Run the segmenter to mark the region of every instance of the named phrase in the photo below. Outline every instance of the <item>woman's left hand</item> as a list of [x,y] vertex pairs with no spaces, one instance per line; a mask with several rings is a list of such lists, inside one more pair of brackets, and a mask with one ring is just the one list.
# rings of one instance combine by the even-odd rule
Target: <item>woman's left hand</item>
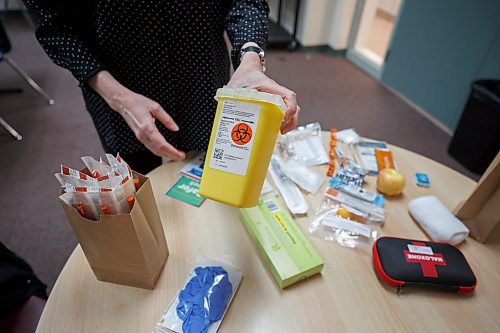
[[234,73],[229,81],[228,86],[235,87],[243,87],[265,92],[276,94],[282,97],[286,106],[286,113],[284,118],[284,122],[281,128],[281,133],[284,134],[296,128],[298,120],[298,115],[300,111],[300,107],[297,104],[296,93],[280,85],[268,77],[263,73],[259,55],[254,52],[249,52],[244,54],[242,59],[240,65]]

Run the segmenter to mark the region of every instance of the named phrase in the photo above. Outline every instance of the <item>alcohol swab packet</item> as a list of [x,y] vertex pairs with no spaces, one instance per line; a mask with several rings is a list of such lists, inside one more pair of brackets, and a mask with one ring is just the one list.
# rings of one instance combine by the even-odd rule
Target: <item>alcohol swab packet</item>
[[421,187],[430,187],[430,180],[428,175],[423,173],[416,173],[415,176],[416,184]]

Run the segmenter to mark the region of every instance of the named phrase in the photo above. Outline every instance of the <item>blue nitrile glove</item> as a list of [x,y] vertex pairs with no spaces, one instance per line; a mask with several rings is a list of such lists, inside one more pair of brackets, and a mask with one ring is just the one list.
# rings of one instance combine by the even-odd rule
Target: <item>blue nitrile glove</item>
[[183,332],[188,333],[205,333],[211,324],[221,319],[227,306],[232,293],[232,285],[228,278],[228,274],[221,266],[212,266],[208,267],[199,267],[195,268],[195,274],[179,294],[179,303],[177,306],[177,314],[183,322]]

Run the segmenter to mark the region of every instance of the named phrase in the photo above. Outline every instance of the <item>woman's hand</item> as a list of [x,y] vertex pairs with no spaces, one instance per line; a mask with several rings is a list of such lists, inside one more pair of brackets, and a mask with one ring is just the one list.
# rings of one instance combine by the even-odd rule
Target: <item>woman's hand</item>
[[142,95],[133,92],[123,86],[117,81],[112,76],[108,71],[102,71],[88,79],[89,85],[97,92],[101,95],[111,108],[122,116],[134,133],[138,140],[146,146],[150,151],[159,156],[163,156],[171,160],[185,159],[185,153],[178,150],[165,140],[163,135],[159,132],[155,123],[156,119],[168,129],[172,131],[178,131],[179,127],[168,113],[156,102]]
[[[286,112],[283,124],[281,130],[282,134],[283,134],[294,129],[297,125],[300,108],[297,104],[295,92],[292,91],[280,85],[268,77],[263,73],[259,55],[254,52],[249,52],[244,54],[242,59],[240,65],[234,73],[229,81],[228,86],[237,87],[242,87],[254,89],[265,92],[276,94],[282,97],[286,106]],[[254,43],[246,43],[243,47],[253,45],[257,45]]]
[[185,153],[178,150],[169,143],[168,143],[155,124],[156,119],[168,129],[172,131],[178,131],[179,128],[170,115],[156,102],[142,95],[132,92],[125,95],[115,96],[112,104],[114,104],[114,110],[120,113],[134,133],[139,141],[143,143],[150,151],[159,156],[164,156],[171,160],[185,159]]

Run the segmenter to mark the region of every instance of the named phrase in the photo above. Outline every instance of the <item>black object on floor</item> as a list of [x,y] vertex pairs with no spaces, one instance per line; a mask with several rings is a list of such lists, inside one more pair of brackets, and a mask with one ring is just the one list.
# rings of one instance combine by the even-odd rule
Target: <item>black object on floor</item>
[[448,149],[449,154],[455,158],[471,171],[481,175],[485,171],[500,149],[500,80],[479,80],[472,83],[471,93],[452,140]]
[[34,333],[37,327],[46,303],[46,300],[37,296],[31,296],[27,301],[13,310],[6,316],[4,318],[0,318],[0,326],[2,329],[2,333]]
[[34,295],[38,296],[47,299],[46,286],[37,277],[28,263],[11,251],[0,242],[0,317],[14,310],[24,303]]
[[279,0],[277,23],[269,19],[269,30],[268,47],[269,49],[276,48],[286,48],[290,51],[295,51],[299,44],[296,37],[299,16],[301,4],[301,0],[296,0],[295,9],[295,13],[293,29],[292,33],[290,35],[281,25],[282,1],[283,0]]
[[30,333],[35,331],[47,299],[46,289],[46,285],[39,280],[28,263],[11,251],[0,242],[0,328],[2,332],[9,333]]

